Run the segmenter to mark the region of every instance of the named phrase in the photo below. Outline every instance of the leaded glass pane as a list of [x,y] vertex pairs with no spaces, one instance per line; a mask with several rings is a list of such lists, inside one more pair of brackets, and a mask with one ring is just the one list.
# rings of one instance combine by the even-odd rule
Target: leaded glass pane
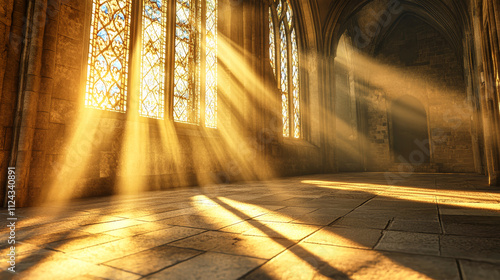
[[165,71],[164,67],[165,59],[166,21],[167,23],[166,12],[166,0],[144,0],[144,6],[142,20],[142,50],[141,87],[140,106],[139,111],[141,116],[159,119],[163,119],[164,111],[164,88]]
[[177,0],[176,11],[175,53],[173,113],[174,120],[179,122],[194,123],[198,123],[199,119],[199,70],[197,66],[199,65],[199,44],[197,44],[197,27],[199,16],[197,13],[198,9],[196,0]]
[[291,48],[292,54],[291,52],[292,76],[292,90],[293,112],[293,132],[295,138],[300,138],[301,134],[301,122],[300,109],[299,74],[299,61],[297,44],[296,33],[294,28],[291,33]]
[[205,98],[205,123],[206,127],[217,128],[217,20],[218,16],[217,11],[217,0],[206,0],[206,47],[205,51],[206,55]]
[[289,105],[288,82],[288,51],[287,36],[285,26],[283,21],[280,26],[280,39],[281,43],[280,46],[281,68],[281,80],[282,102],[283,126],[283,134],[286,138],[290,136],[290,126]]
[[293,17],[292,19],[293,14],[289,1],[287,0],[286,3],[287,10],[286,11],[286,16],[289,28],[290,29],[292,25],[293,21]]
[[269,10],[269,32],[270,52],[270,61],[272,68],[274,74],[276,75],[276,52],[275,33],[274,28],[273,17],[271,7]]
[[[273,72],[277,77],[278,85],[281,91],[282,101],[283,135],[286,137],[301,138],[301,116],[299,66],[299,58],[296,26],[294,22],[293,11],[289,0],[274,0],[269,9],[269,37],[270,45],[269,49],[270,55],[270,61]],[[279,24],[279,29],[277,33],[274,24]]]
[[277,12],[278,20],[280,20],[282,15],[283,6],[282,4],[282,0],[278,0],[277,9],[276,8]]
[[86,107],[119,112],[126,112],[126,102],[129,54],[131,1],[129,0],[93,0],[91,34],[90,43],[91,49],[89,53],[86,95],[85,102]]

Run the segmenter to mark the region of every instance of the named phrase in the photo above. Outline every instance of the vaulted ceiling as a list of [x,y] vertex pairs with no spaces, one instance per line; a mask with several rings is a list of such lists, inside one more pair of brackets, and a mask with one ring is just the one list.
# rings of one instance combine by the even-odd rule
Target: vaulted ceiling
[[468,0],[309,0],[311,3],[311,7],[315,7],[317,16],[319,17],[318,35],[322,38],[322,43],[325,53],[329,54],[334,51],[336,44],[347,27],[349,21],[357,16],[364,10],[375,10],[393,5],[401,6],[403,11],[399,16],[411,14],[420,18],[442,33],[454,48],[458,49],[462,49],[462,41],[466,28],[469,24],[468,11]]

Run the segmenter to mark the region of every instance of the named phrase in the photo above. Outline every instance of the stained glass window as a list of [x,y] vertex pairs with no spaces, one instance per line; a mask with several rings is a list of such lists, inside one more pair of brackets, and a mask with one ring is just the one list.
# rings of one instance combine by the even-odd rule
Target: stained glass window
[[[178,122],[203,125],[212,128],[217,128],[217,44],[218,0],[138,0],[132,5],[133,0],[93,0],[92,20],[85,101],[86,107],[118,112],[126,112],[129,88],[137,88],[137,92],[132,92],[134,110],[142,117],[163,119],[165,114],[165,97],[169,91],[165,83],[167,73],[173,73],[174,78],[173,95],[173,119]],[[173,47],[174,64],[172,70],[167,70],[167,52],[170,43]],[[137,26],[140,32],[131,32],[131,17],[137,18]],[[167,22],[175,22],[175,35],[168,39],[170,26]],[[137,79],[128,79],[130,67],[134,73],[139,73]],[[140,57],[129,64],[130,53],[137,53]],[[172,3],[172,8],[175,12],[167,13],[167,3]],[[169,14],[176,19],[169,19]]]
[[271,7],[269,10],[269,38],[270,46],[269,51],[270,57],[270,61],[273,72],[276,76],[276,50],[275,35],[273,17]]
[[292,126],[295,139],[296,138],[300,138],[301,134],[301,128],[300,103],[299,80],[299,71],[298,54],[298,50],[296,36],[296,32],[294,28],[291,33],[291,55],[292,87],[293,115],[293,120],[294,122]]
[[141,116],[159,119],[163,119],[164,111],[164,100],[165,88],[164,84],[165,76],[165,66],[166,26],[167,18],[165,0],[143,0],[142,30],[142,56],[141,74],[142,76],[141,83],[140,106],[139,111]]
[[291,6],[289,0],[274,0],[271,5],[269,12],[269,24],[270,62],[275,75],[278,87],[281,91],[282,101],[283,135],[286,137],[300,138],[302,133],[301,120],[300,101],[301,101],[299,80],[299,57],[296,26]]
[[92,10],[91,41],[88,63],[86,96],[85,101],[86,107],[111,111],[121,112],[125,112],[126,108],[127,87],[130,37],[130,28],[131,0],[94,0]]
[[217,10],[217,0],[206,0],[206,47],[205,51],[206,55],[206,60],[205,64],[206,68],[205,87],[205,123],[206,127],[217,128],[217,21],[218,17]]
[[[199,124],[203,115],[205,127],[217,128],[217,22],[218,18],[217,9],[217,0],[176,0],[176,22],[175,46],[174,91],[173,113],[174,112],[174,121],[195,124]],[[204,107],[200,108],[203,101]]]
[[290,124],[289,107],[289,97],[288,90],[289,86],[288,81],[288,56],[287,35],[285,29],[285,24],[282,22],[280,25],[280,49],[281,71],[280,73],[281,77],[282,107],[283,127],[283,134],[286,138],[290,136],[290,127],[289,122]]
[[181,122],[194,123],[198,123],[199,91],[195,84],[199,76],[196,70],[196,66],[199,61],[197,52],[198,48],[196,44],[196,29],[197,17],[196,0],[177,0],[176,11],[175,57],[174,82],[174,120]]

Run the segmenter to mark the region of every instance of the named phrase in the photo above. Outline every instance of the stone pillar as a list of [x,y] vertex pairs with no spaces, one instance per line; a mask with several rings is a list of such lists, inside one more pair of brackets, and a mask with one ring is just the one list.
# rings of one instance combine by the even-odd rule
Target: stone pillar
[[[3,87],[3,83],[4,75],[6,67],[8,53],[7,44],[10,34],[10,30],[12,22],[12,17],[14,0],[1,0],[0,3],[3,5],[0,5],[0,89],[4,88]],[[2,97],[2,91],[0,91],[0,101]]]
[[[51,107],[57,105],[52,98],[52,92],[54,88],[54,76],[57,68],[56,63],[56,51],[58,43],[58,37],[57,32],[63,32],[72,27],[68,22],[60,28],[60,10],[64,3],[59,0],[47,0],[47,15],[43,38],[43,44],[42,67],[40,71],[41,80],[38,95],[38,100],[37,113],[32,152],[30,168],[29,185],[29,191],[28,193],[30,205],[37,202],[36,200],[41,197],[40,193],[43,186],[47,185],[49,176],[44,169],[48,161],[46,156],[48,147],[55,144],[48,142],[50,131],[50,115]],[[70,113],[66,116],[70,119]],[[63,51],[61,47],[58,50]]]
[[497,162],[500,162],[500,93],[500,4],[496,1],[490,1],[489,3],[490,7],[488,8],[489,14],[490,39],[491,51],[491,61],[493,73],[492,74],[492,80],[491,85],[493,93],[494,106],[495,126],[496,141],[497,157]]
[[472,113],[470,127],[475,170],[479,174],[484,174],[485,172],[483,164],[483,159],[484,155],[480,146],[480,139],[482,131],[481,113],[480,106],[480,99],[479,92],[480,82],[477,76],[477,68],[474,59],[475,56],[474,39],[472,32],[473,26],[469,26],[464,37],[464,78],[467,83],[467,89],[468,103],[472,109]]
[[475,37],[475,42],[477,54],[477,64],[478,73],[481,84],[480,91],[480,98],[483,121],[485,155],[487,166],[487,172],[489,179],[490,185],[498,185],[500,172],[499,163],[499,130],[498,126],[500,122],[499,118],[497,78],[499,74],[498,71],[498,36],[496,32],[495,12],[490,1],[475,1],[474,6],[473,17]]
[[7,96],[6,91],[4,91],[4,80],[9,58],[9,52],[11,32],[13,22],[14,2],[13,0],[0,0],[0,168],[1,172],[0,177],[0,185],[1,183],[0,192],[0,200],[3,201],[5,193],[5,188],[7,184],[6,176],[10,150],[10,141],[6,140],[8,131],[11,131],[12,122],[10,122],[11,110],[6,110],[6,107],[10,107],[11,102],[5,100],[9,100],[11,96]]
[[18,103],[14,128],[14,140],[11,158],[11,165],[16,167],[17,207],[24,207],[29,204],[28,193],[30,168],[32,158],[33,142],[37,116],[38,97],[40,88],[42,60],[43,46],[43,40],[46,18],[47,0],[30,0],[28,7],[28,13],[25,36],[24,54],[21,60],[22,69],[19,87]]

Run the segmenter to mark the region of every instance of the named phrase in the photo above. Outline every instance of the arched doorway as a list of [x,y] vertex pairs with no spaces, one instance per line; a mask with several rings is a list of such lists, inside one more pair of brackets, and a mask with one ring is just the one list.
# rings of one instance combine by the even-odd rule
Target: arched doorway
[[392,146],[394,157],[396,162],[425,163],[430,163],[429,139],[426,110],[423,104],[417,99],[411,96],[403,96],[393,101],[391,110],[392,114]]

